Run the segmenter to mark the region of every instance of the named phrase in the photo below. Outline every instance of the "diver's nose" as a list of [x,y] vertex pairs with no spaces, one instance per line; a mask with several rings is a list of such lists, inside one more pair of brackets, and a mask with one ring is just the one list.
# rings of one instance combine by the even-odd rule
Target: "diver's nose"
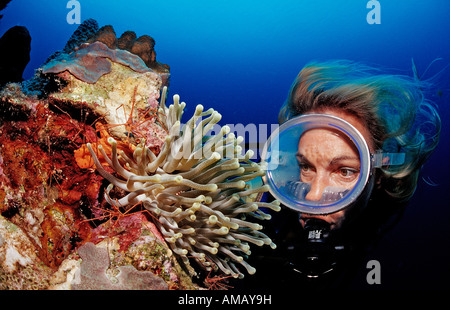
[[318,175],[311,184],[311,186],[310,190],[305,197],[306,200],[311,201],[320,201],[322,197],[323,193],[325,189],[328,184],[328,181],[323,177],[319,177]]

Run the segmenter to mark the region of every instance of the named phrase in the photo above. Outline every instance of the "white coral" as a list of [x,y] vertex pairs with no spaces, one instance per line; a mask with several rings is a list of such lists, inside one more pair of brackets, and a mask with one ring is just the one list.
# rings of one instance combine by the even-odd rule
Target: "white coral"
[[[115,207],[130,207],[140,202],[159,220],[156,224],[173,251],[189,266],[189,257],[195,260],[208,270],[218,267],[223,273],[243,277],[236,264],[243,265],[249,274],[253,274],[256,270],[243,259],[250,254],[250,244],[275,246],[270,238],[261,232],[262,225],[251,222],[247,218],[270,219],[270,215],[263,212],[260,208],[269,208],[276,211],[280,209],[278,200],[271,203],[255,202],[255,195],[268,191],[268,186],[249,187],[248,182],[264,174],[263,168],[248,159],[254,154],[250,151],[241,156],[241,137],[236,138],[225,125],[218,134],[206,139],[205,134],[221,119],[221,115],[212,109],[204,112],[202,106],[198,105],[192,118],[182,127],[180,120],[185,106],[184,102],[180,103],[178,94],[174,96],[174,103],[167,108],[165,104],[166,88],[162,92],[160,111],[162,115],[161,120],[169,131],[160,153],[156,156],[143,144],[134,151],[133,158],[129,158],[122,151],[118,154],[116,141],[112,137],[108,140],[113,149],[110,159],[99,145],[103,157],[121,178],[114,177],[102,167],[92,147],[87,144],[99,173],[111,183],[107,189],[105,196],[108,202]],[[130,193],[119,199],[112,199],[109,194],[114,185]]]

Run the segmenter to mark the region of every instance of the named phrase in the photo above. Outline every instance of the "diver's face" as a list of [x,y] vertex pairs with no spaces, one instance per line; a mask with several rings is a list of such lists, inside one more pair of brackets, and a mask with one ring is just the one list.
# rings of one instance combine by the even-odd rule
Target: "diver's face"
[[320,201],[325,188],[331,186],[347,189],[352,189],[358,180],[360,169],[360,160],[358,152],[343,134],[339,132],[326,129],[312,129],[303,134],[299,142],[297,157],[298,163],[300,167],[300,181],[311,184],[311,189],[306,196],[306,200],[313,201]]
[[[305,199],[311,201],[319,201],[326,187],[337,187],[345,189],[350,189],[354,187],[358,180],[360,172],[360,159],[359,154],[355,146],[351,140],[341,132],[328,129],[316,128],[305,132],[299,140],[297,156],[297,160],[300,167],[300,181],[311,184],[311,188]],[[301,221],[303,226],[306,218],[319,218],[324,220],[331,224],[331,229],[340,227],[345,217],[345,209],[335,213],[323,216],[301,214]],[[352,116],[342,112],[327,111],[325,113],[337,116],[349,122],[360,131],[370,146],[372,144],[368,130],[362,126],[361,122]]]

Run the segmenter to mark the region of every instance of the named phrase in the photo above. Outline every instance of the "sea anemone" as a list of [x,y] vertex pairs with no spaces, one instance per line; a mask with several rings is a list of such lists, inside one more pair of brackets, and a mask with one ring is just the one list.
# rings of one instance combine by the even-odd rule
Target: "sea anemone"
[[[117,142],[112,138],[107,139],[112,149],[110,159],[99,144],[98,149],[109,165],[120,177],[113,176],[102,167],[91,145],[87,144],[99,173],[111,183],[105,193],[105,199],[115,208],[129,208],[140,203],[157,219],[156,224],[172,250],[184,263],[193,276],[195,272],[189,263],[189,258],[196,260],[205,270],[219,269],[225,274],[240,278],[244,276],[237,266],[242,265],[250,275],[256,270],[244,260],[250,253],[250,243],[260,246],[267,245],[276,248],[271,239],[260,230],[264,227],[257,223],[248,221],[248,217],[263,220],[269,220],[271,216],[261,209],[268,208],[275,211],[280,211],[279,201],[259,202],[255,198],[258,194],[268,191],[267,185],[250,187],[250,181],[265,174],[260,165],[250,160],[254,153],[249,150],[242,156],[242,148],[238,145],[243,142],[243,137],[236,137],[227,126],[222,127],[217,135],[205,136],[221,118],[220,114],[212,109],[203,112],[203,106],[197,105],[194,115],[181,127],[181,119],[185,105],[177,94],[173,96],[173,104],[166,108],[165,103],[167,88],[163,87],[159,111],[162,116],[160,120],[169,131],[165,143],[157,156],[142,143],[134,150],[133,159],[117,148]],[[120,199],[111,199],[110,192],[115,185],[128,193]]]

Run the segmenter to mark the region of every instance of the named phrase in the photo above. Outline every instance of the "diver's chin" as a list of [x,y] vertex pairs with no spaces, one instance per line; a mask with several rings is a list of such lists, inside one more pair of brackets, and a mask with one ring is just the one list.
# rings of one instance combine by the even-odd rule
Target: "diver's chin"
[[326,222],[330,225],[330,230],[335,230],[341,228],[343,221],[344,223],[345,217],[345,211],[340,211],[335,213],[324,215],[316,215],[301,213],[300,216],[300,222],[303,229],[305,226],[305,224],[308,219],[318,219],[322,220]]

